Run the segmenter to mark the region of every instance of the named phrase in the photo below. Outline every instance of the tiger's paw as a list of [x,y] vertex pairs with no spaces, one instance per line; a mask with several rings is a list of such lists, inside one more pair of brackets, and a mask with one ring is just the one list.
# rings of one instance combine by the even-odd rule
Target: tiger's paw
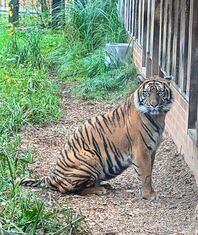
[[144,192],[143,199],[150,200],[150,201],[157,200],[158,200],[158,196],[156,192],[154,191],[150,192]]
[[110,185],[112,184],[106,183],[101,183],[100,186],[106,188],[104,189],[112,190],[114,188]]
[[86,188],[81,191],[80,194],[82,196],[84,196],[90,194],[102,195],[106,194],[106,190],[105,188],[101,186],[97,186],[97,187]]

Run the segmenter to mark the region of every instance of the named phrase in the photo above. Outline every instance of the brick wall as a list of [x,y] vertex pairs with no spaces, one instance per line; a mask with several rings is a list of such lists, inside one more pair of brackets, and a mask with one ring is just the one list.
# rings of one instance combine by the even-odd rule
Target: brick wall
[[[167,114],[165,122],[166,122],[165,131],[166,134],[170,135],[177,146],[178,150],[178,152],[184,155],[185,160],[194,174],[197,182],[198,184],[198,148],[195,147],[191,138],[188,133],[188,103],[183,96],[179,93],[177,89],[172,84],[172,88],[174,93],[175,101],[173,106],[170,112]],[[133,60],[139,72],[142,72],[142,48],[135,42],[134,41],[133,52]]]
[[165,129],[167,132],[173,139],[178,148],[178,152],[184,155],[185,160],[194,174],[197,182],[198,184],[198,148],[196,148],[188,132],[188,104],[184,97],[182,96],[174,86],[172,86],[173,91],[174,93],[175,101],[173,106],[170,112],[167,114],[166,119],[166,127]]

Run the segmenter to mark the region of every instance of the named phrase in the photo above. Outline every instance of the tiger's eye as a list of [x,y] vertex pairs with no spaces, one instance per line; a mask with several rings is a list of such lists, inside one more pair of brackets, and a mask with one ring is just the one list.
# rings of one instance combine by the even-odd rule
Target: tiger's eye
[[149,94],[149,92],[147,91],[143,91],[143,95],[146,96],[150,95]]

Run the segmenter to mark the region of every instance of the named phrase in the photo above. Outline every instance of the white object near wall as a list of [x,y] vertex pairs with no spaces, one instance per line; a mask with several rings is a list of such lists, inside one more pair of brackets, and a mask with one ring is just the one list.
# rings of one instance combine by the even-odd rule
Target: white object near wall
[[129,64],[131,61],[132,46],[128,43],[111,43],[113,44],[107,43],[105,47],[105,62],[106,66],[115,66],[119,64]]

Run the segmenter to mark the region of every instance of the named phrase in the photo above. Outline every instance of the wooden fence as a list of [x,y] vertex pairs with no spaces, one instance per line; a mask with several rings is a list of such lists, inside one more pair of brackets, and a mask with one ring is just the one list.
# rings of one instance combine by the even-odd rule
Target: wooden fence
[[162,76],[167,75],[171,75],[173,78],[173,83],[180,93],[189,103],[189,120],[188,127],[191,128],[198,126],[198,0],[121,0],[120,4],[123,8],[121,12],[124,19],[125,26],[129,34],[143,49],[143,58],[142,67],[144,67],[146,72],[146,76],[149,77],[156,75]]

